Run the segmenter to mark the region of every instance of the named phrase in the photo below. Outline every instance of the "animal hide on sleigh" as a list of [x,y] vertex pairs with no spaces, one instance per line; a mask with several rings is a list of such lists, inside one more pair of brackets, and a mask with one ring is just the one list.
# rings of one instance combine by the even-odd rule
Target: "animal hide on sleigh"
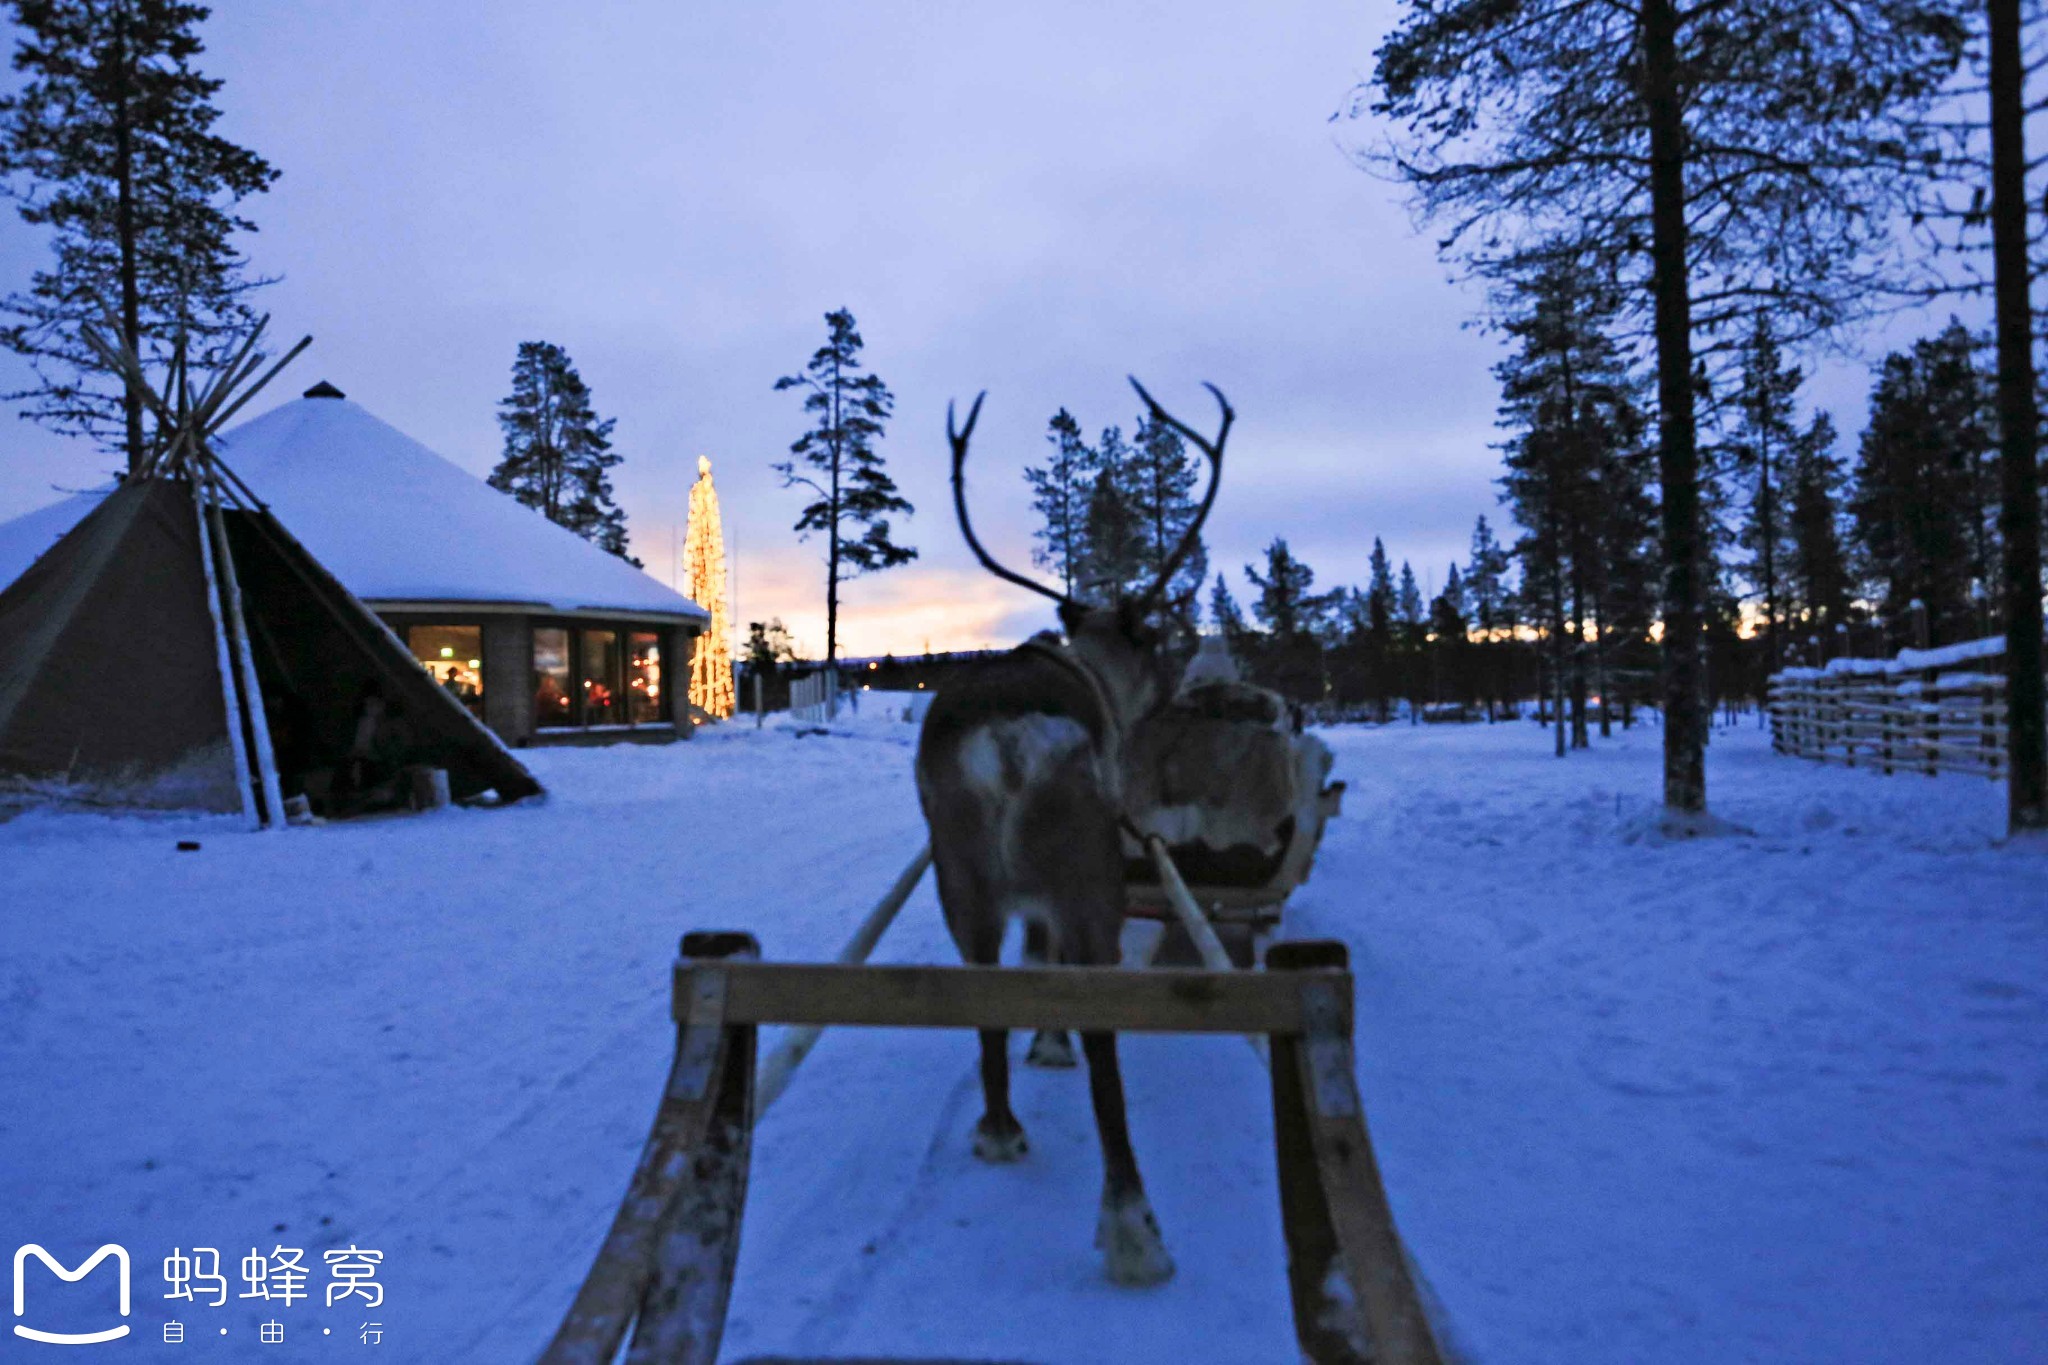
[[[1183,877],[1191,884],[1258,887],[1275,876],[1298,821],[1309,817],[1332,765],[1332,754],[1320,740],[1301,733],[1286,701],[1269,690],[1239,681],[1209,680],[1192,685],[1140,723],[1127,738],[1124,756],[1125,805],[1136,828],[1164,838]],[[1133,876],[1153,881],[1145,854],[1127,836],[1126,853]]]

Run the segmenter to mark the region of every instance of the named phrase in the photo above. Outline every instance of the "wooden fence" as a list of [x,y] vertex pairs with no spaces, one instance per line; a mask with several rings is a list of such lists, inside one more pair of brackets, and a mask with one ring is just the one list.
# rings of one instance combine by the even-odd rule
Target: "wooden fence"
[[794,679],[790,686],[790,712],[797,719],[821,724],[833,718],[837,708],[838,680],[836,671],[822,670],[806,676]]
[[1893,659],[1837,659],[1823,668],[1788,668],[1768,678],[1768,702],[1774,749],[1781,753],[1891,772],[1956,773],[2000,779],[2005,776],[2009,746],[2003,636],[1997,636],[1929,650],[1905,650]]

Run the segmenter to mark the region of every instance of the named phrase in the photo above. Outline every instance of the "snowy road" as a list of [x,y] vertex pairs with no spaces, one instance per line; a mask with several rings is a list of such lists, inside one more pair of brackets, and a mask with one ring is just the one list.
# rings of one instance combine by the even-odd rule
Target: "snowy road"
[[[1719,733],[1709,762],[1716,811],[1756,834],[1670,847],[1642,837],[1657,782],[1657,734],[1642,731],[1558,763],[1527,725],[1332,733],[1349,796],[1288,932],[1346,939],[1358,973],[1360,1076],[1397,1215],[1466,1347],[1486,1362],[2040,1360],[2048,1320],[2048,857],[1990,846],[2000,803],[1991,784],[1824,770],[1770,755],[1754,729]],[[742,730],[683,747],[533,752],[548,804],[256,837],[160,823],[30,815],[0,827],[0,1245],[39,1241],[72,1262],[106,1240],[136,1255],[136,1339],[68,1357],[232,1361],[257,1356],[256,1324],[281,1318],[301,1360],[355,1359],[359,1319],[377,1318],[390,1361],[521,1361],[536,1352],[587,1266],[636,1154],[668,1058],[664,969],[682,928],[750,928],[774,957],[828,956],[923,837],[909,780],[910,729],[870,720],[851,738]],[[971,1040],[947,1034],[830,1034],[760,1132],[726,1358],[771,1351],[953,1353],[1051,1362],[1292,1360],[1263,1071],[1234,1039],[1127,1039],[1133,1134],[1180,1276],[1158,1291],[1117,1291],[1100,1278],[1090,1243],[1099,1167],[1080,1074],[1019,1071],[1019,1109],[1034,1146],[1022,1167],[985,1169],[966,1150],[977,1105]],[[321,1304],[242,1301],[234,1266],[251,1246],[328,1247],[381,1248],[389,1298],[374,1315]],[[222,1248],[227,1305],[165,1301],[162,1258],[194,1244]],[[929,885],[915,895],[878,959],[949,961]],[[170,1316],[190,1332],[184,1345],[160,1344]]]

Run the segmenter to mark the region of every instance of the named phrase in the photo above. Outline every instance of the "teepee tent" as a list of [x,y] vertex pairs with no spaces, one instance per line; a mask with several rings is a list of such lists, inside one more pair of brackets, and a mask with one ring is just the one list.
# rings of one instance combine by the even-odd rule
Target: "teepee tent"
[[180,362],[174,362],[161,394],[150,389],[134,356],[87,329],[85,336],[152,407],[164,436],[150,462],[106,497],[0,593],[0,793],[112,806],[242,813],[253,825],[282,825],[287,794],[332,794],[335,773],[347,773],[341,796],[367,772],[442,769],[457,800],[492,791],[503,801],[538,793],[535,780],[465,708],[424,674],[403,644],[304,549],[214,452],[211,437],[308,342],[303,341],[258,380],[260,324],[231,365],[195,395]]

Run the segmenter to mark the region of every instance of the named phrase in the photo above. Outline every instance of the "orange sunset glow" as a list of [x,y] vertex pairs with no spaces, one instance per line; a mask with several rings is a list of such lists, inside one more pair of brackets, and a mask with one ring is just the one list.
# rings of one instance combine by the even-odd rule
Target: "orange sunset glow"
[[[974,568],[918,563],[887,573],[842,582],[839,627],[842,657],[966,650],[1012,645],[1036,630],[1052,625],[1050,607]],[[741,649],[748,622],[780,618],[807,658],[823,654],[826,629],[822,568],[807,559],[785,556],[772,561],[748,559],[742,566],[740,603],[733,625]]]

